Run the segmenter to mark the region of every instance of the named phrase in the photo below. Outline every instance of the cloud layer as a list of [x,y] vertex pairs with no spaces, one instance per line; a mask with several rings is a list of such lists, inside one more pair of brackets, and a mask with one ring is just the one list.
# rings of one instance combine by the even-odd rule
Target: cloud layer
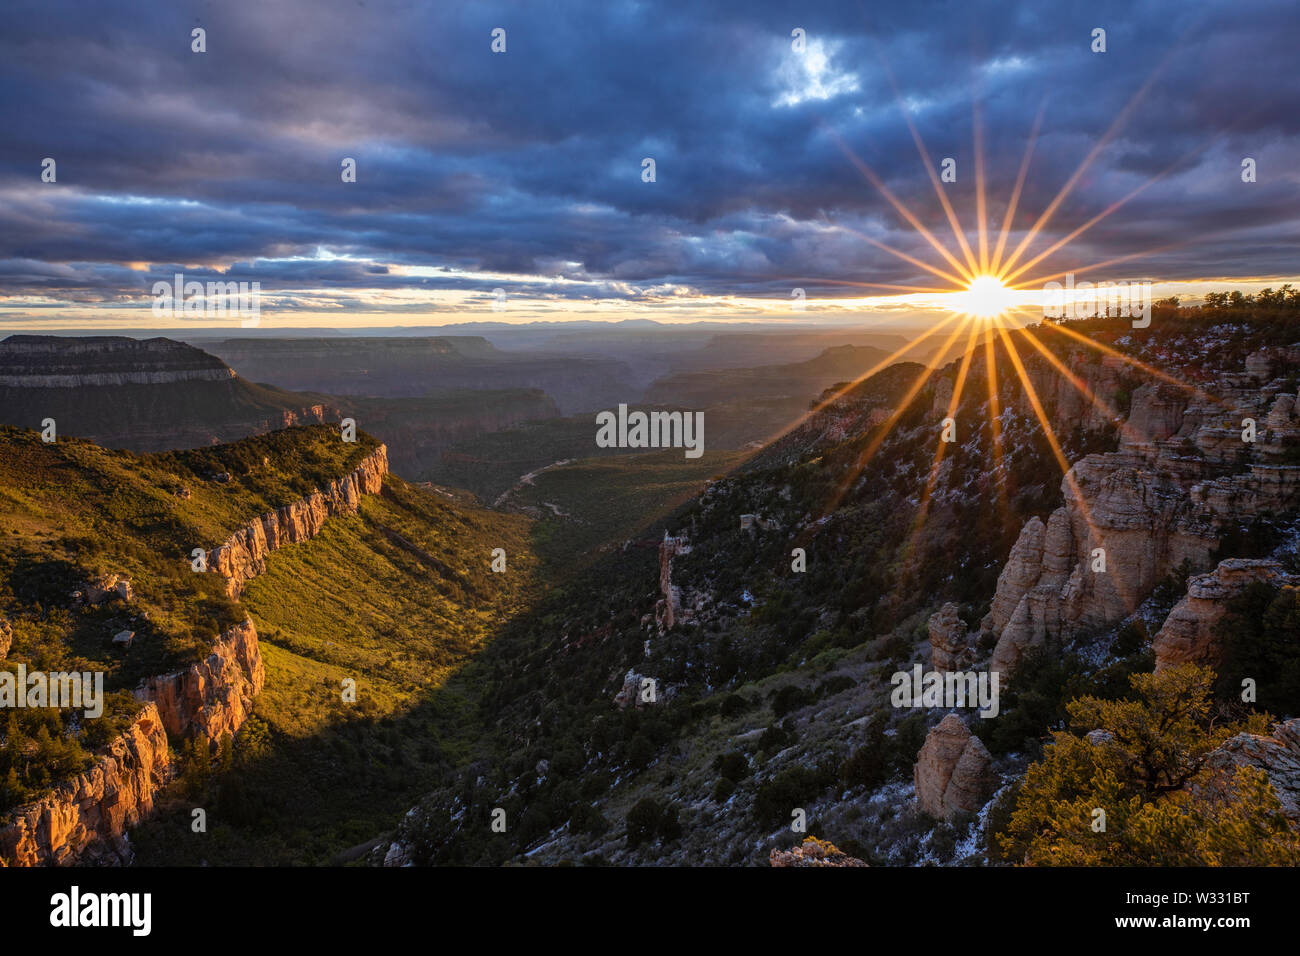
[[[1179,2],[818,4],[597,2],[436,4],[286,0],[272,4],[175,3],[142,12],[135,3],[42,1],[12,5],[0,43],[0,93],[6,134],[0,147],[0,293],[12,304],[107,306],[147,300],[151,283],[176,271],[261,281],[283,308],[458,308],[501,287],[516,295],[567,301],[656,301],[700,295],[787,299],[796,285],[819,297],[880,293],[840,282],[943,286],[932,274],[877,244],[952,270],[869,180],[874,176],[960,259],[958,247],[909,129],[909,117],[934,164],[953,158],[958,180],[942,187],[976,249],[975,114],[981,115],[988,224],[996,237],[1039,111],[1042,121],[1007,248],[1013,249],[1094,148],[1096,156],[1022,258],[1027,260],[1138,189],[1133,197],[1021,278],[1120,259],[1095,277],[1179,279],[1294,275],[1300,210],[1300,74],[1294,68],[1300,11],[1292,2],[1211,5],[1194,10]],[[57,183],[40,182],[43,158],[56,159]],[[1257,183],[1241,182],[1242,158],[1257,161]],[[190,52],[193,28],[206,30],[207,53]],[[356,159],[357,182],[342,183],[339,163]],[[490,50],[495,27],[506,30],[506,53]],[[1106,53],[1090,50],[1096,27],[1106,29]],[[643,158],[655,159],[656,182],[642,181]],[[796,27],[807,35],[802,53],[793,49]]]

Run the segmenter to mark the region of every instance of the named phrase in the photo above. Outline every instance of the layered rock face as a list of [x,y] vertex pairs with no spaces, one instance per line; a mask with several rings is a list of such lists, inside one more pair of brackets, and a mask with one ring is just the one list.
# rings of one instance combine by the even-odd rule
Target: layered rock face
[[1222,645],[1217,626],[1226,614],[1229,601],[1238,596],[1252,583],[1261,582],[1276,585],[1291,581],[1278,562],[1268,559],[1226,559],[1211,572],[1189,578],[1186,594],[1171,611],[1153,641],[1157,671],[1176,664],[1189,662],[1214,667],[1221,662]]
[[162,337],[143,340],[112,336],[70,338],[57,336],[13,335],[0,342],[0,387],[69,389],[101,386],[150,385],[200,381],[229,381],[236,374],[219,359],[191,346]]
[[254,699],[264,686],[265,672],[256,631],[250,619],[220,634],[209,655],[203,660],[180,671],[147,679],[135,692],[137,699],[154,703],[166,732],[178,737],[198,735],[211,744],[217,743],[226,735],[234,735],[252,712]]
[[[1206,571],[1228,525],[1263,515],[1290,513],[1300,508],[1300,467],[1278,463],[1300,436],[1295,400],[1282,378],[1258,388],[1246,375],[1225,375],[1213,387],[1217,397],[1160,383],[1135,388],[1118,452],[1090,455],[1076,463],[1061,483],[1065,503],[1044,522],[1034,517],[1025,525],[1000,576],[991,611],[980,627],[997,638],[991,669],[1008,674],[1029,649],[1116,623],[1133,613],[1165,576],[1186,562],[1195,570]],[[1278,373],[1300,364],[1300,353],[1282,350],[1261,366]],[[1245,419],[1257,422],[1256,441],[1243,441]],[[1175,652],[1177,624],[1169,636],[1169,654]]]
[[0,861],[13,866],[92,864],[125,865],[133,860],[125,830],[152,814],[156,794],[169,782],[175,768],[167,737],[199,737],[211,745],[237,732],[252,712],[253,700],[263,687],[265,676],[257,635],[251,619],[220,634],[208,657],[184,670],[146,680],[134,693],[144,707],[129,728],[113,741],[87,772],[55,788],[50,794],[15,811],[13,821],[0,831]]
[[126,829],[152,813],[155,795],[172,776],[173,766],[167,735],[156,707],[148,702],[131,725],[85,773],[61,785],[40,800],[17,810],[14,819],[0,831],[0,860],[15,866],[66,865],[78,863],[129,864],[133,855],[125,837]]
[[9,621],[0,618],[0,660],[3,660],[7,655],[12,643],[12,626]]
[[[113,742],[88,773],[60,786],[39,801],[16,810],[13,822],[0,831],[0,859],[11,865],[95,863],[126,864],[132,859],[124,831],[152,813],[156,793],[167,783],[174,771],[167,738],[196,736],[214,746],[226,735],[234,735],[249,717],[266,678],[257,635],[251,619],[222,632],[205,658],[179,671],[146,679],[134,692],[145,707],[127,731]],[[386,449],[381,445],[352,471],[306,499],[276,510],[249,524],[209,554],[209,568],[228,577],[228,592],[237,597],[246,581],[265,569],[266,555],[282,545],[311,539],[330,515],[356,511],[362,494],[380,492],[387,469]]]
[[59,436],[77,436],[107,447],[123,447],[145,452],[206,445],[297,425],[338,420],[338,410],[300,396],[269,390],[245,381],[219,359],[190,345],[164,338],[12,336],[0,343],[0,422],[24,428],[42,428],[46,419],[54,420]]
[[962,719],[955,714],[949,714],[929,732],[914,766],[914,781],[917,799],[922,810],[936,818],[949,819],[959,812],[977,812],[992,794],[994,781],[991,770],[991,756],[981,741],[971,733]]
[[363,494],[378,494],[388,470],[387,448],[381,445],[348,474],[333,480],[310,496],[267,513],[236,531],[224,542],[207,553],[207,569],[226,578],[227,594],[238,599],[247,582],[265,570],[267,555],[280,547],[309,540],[318,534],[329,516],[342,513],[356,513]]

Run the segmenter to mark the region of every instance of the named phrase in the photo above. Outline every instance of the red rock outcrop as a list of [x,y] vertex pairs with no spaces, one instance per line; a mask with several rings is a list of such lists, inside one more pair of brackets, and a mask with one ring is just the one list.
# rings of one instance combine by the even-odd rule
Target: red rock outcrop
[[264,686],[265,672],[255,628],[251,619],[222,632],[206,658],[180,671],[147,679],[135,692],[137,699],[153,702],[168,733],[181,738],[196,734],[215,745],[227,734],[234,735],[252,712],[254,699]]
[[328,517],[342,513],[356,513],[363,494],[378,494],[388,470],[387,448],[381,444],[346,475],[334,480],[308,497],[281,507],[250,522],[207,553],[208,570],[227,578],[226,589],[231,598],[239,598],[247,582],[265,570],[267,555],[280,547],[309,540],[319,533]]
[[0,830],[0,859],[9,865],[30,866],[86,863],[127,864],[133,858],[125,830],[153,812],[154,796],[170,778],[173,768],[166,732],[156,707],[148,702],[127,730],[114,740],[88,771],[62,784],[46,796],[13,812],[9,823]]
[[672,559],[679,554],[690,553],[691,547],[684,536],[672,537],[666,532],[659,549],[660,563],[660,588],[663,598],[656,604],[656,621],[661,631],[670,629],[682,619],[682,600],[680,588],[671,582]]
[[1188,662],[1215,667],[1221,662],[1222,645],[1217,626],[1226,614],[1229,601],[1243,592],[1254,582],[1283,583],[1287,579],[1279,562],[1267,559],[1226,559],[1211,572],[1189,578],[1186,594],[1171,611],[1153,641],[1157,671],[1176,664]]
[[980,740],[972,734],[962,719],[955,714],[949,714],[929,732],[914,764],[914,781],[917,799],[922,810],[936,818],[949,819],[958,812],[978,812],[994,790],[990,754]]

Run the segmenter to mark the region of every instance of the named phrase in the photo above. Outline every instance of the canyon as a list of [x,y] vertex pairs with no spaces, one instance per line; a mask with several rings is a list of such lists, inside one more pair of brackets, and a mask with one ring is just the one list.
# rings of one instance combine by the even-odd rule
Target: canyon
[[[133,857],[127,830],[152,814],[158,797],[178,768],[171,740],[196,739],[213,748],[237,732],[253,712],[254,702],[266,679],[256,628],[250,618],[220,632],[204,658],[174,672],[148,677],[133,692],[143,706],[130,725],[97,756],[89,769],[32,803],[16,809],[0,832],[0,862],[10,865],[130,864]],[[352,470],[309,495],[256,518],[209,552],[208,571],[223,576],[227,593],[236,599],[246,583],[265,570],[268,554],[282,547],[311,540],[332,515],[356,512],[363,494],[378,494],[388,473],[386,448],[381,444]]]
[[15,335],[0,341],[0,423],[39,430],[47,419],[53,419],[58,435],[77,436],[107,447],[126,447],[143,452],[209,445],[297,425],[338,420],[339,412],[326,401],[254,385],[244,380],[220,360],[190,345],[164,338],[138,339],[114,336],[75,338],[55,336]]

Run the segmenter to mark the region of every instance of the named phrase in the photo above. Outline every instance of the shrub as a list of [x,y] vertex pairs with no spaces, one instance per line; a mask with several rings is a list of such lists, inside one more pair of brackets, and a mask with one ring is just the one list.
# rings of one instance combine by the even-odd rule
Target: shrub
[[720,713],[723,718],[730,719],[743,713],[752,706],[752,702],[745,697],[739,694],[731,694],[723,700],[720,709]]
[[763,826],[771,826],[789,819],[793,810],[814,799],[835,781],[835,776],[822,768],[812,769],[801,767],[794,767],[783,771],[759,786],[755,799],[754,812],[757,819]]
[[714,762],[714,767],[722,778],[736,782],[740,782],[749,776],[750,772],[749,763],[745,754],[739,751],[733,751],[717,757]]
[[677,809],[659,803],[656,799],[647,797],[639,801],[628,813],[626,820],[628,849],[634,849],[644,843],[652,842],[656,837],[667,842],[679,838],[681,831]]

